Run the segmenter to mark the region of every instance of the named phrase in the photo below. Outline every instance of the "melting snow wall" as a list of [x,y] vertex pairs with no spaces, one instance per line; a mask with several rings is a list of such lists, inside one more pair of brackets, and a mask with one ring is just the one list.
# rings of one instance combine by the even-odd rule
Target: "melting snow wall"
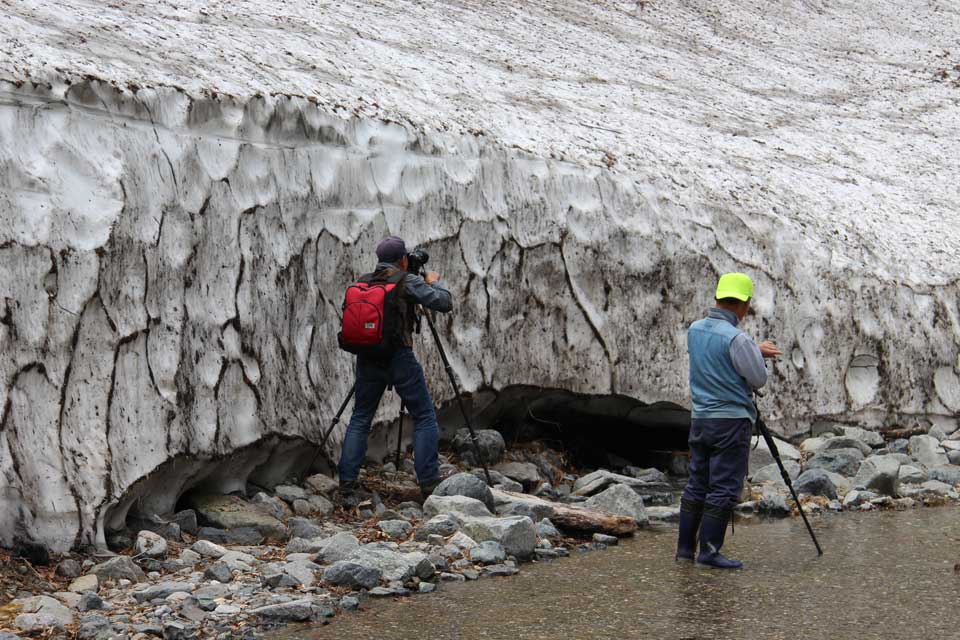
[[[607,170],[529,157],[478,138],[419,133],[395,124],[329,117],[304,98],[194,99],[173,89],[122,91],[93,81],[60,87],[0,84],[0,543],[7,545],[18,535],[61,548],[104,541],[104,517],[133,485],[170,460],[212,460],[277,435],[316,440],[351,384],[352,359],[336,349],[335,335],[343,286],[374,263],[373,245],[388,232],[425,245],[455,297],[456,311],[438,322],[455,368],[467,392],[521,384],[688,404],[685,327],[708,307],[716,274],[735,268],[750,272],[756,280],[758,317],[747,322],[748,332],[778,340],[787,356],[777,364],[765,409],[783,434],[798,433],[823,416],[875,424],[922,415],[943,419],[960,411],[958,284],[904,285],[872,276],[870,265],[833,267],[823,246],[798,237],[785,223],[707,206],[679,207],[648,186]],[[439,360],[426,335],[420,350],[437,402],[451,399]],[[380,417],[395,416],[396,401],[388,397]]]

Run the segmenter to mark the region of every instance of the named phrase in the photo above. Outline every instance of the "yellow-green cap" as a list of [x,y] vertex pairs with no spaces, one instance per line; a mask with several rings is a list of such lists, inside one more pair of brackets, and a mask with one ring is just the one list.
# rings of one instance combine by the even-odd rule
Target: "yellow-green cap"
[[749,276],[745,274],[736,272],[723,274],[718,281],[715,298],[719,300],[726,298],[734,298],[743,301],[749,301],[753,296],[753,283]]

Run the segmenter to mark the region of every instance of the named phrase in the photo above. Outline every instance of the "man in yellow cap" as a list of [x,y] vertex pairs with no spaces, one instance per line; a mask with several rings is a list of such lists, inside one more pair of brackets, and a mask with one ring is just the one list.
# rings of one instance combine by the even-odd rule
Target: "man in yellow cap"
[[699,530],[700,548],[695,560],[699,566],[737,570],[743,563],[724,557],[720,552],[732,510],[739,501],[748,464],[751,434],[757,417],[752,393],[766,384],[767,373],[763,359],[782,355],[776,345],[768,341],[757,345],[737,326],[748,313],[753,295],[753,282],[744,273],[728,273],[721,276],[715,293],[716,304],[704,319],[693,322],[688,331],[688,350],[690,362],[690,384],[693,408],[689,441],[691,456],[688,482],[681,499],[680,523],[676,559],[694,561],[697,534]]

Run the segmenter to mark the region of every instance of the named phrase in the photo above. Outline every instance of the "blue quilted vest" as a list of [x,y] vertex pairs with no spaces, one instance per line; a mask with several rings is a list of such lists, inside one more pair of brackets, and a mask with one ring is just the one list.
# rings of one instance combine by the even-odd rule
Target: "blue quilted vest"
[[756,412],[749,386],[735,370],[729,352],[731,342],[742,331],[726,320],[710,317],[692,323],[688,331],[688,349],[690,364],[689,381],[693,407],[692,418],[747,418],[755,422]]

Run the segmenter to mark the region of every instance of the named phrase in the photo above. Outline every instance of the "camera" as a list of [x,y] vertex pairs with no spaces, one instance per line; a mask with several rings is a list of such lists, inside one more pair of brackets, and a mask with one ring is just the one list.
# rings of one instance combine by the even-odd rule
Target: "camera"
[[429,260],[429,254],[423,247],[417,247],[410,251],[407,255],[408,264],[407,268],[408,272],[415,274],[419,274],[425,265]]

